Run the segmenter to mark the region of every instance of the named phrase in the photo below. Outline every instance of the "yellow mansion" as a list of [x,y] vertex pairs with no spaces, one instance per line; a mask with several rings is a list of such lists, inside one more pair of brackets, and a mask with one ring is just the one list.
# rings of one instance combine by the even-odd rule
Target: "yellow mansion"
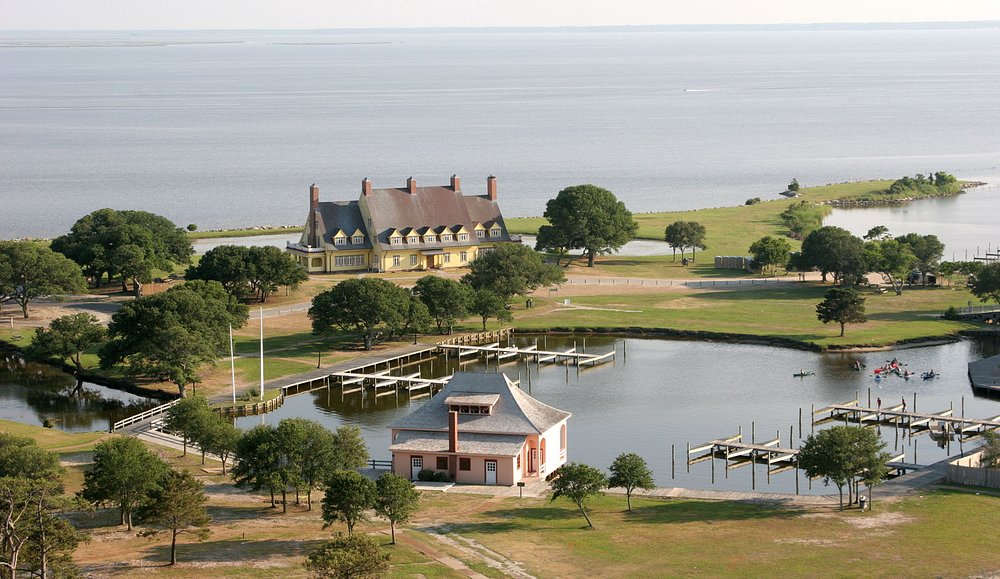
[[304,231],[298,243],[288,244],[286,250],[310,273],[357,271],[378,271],[423,270],[466,266],[481,252],[488,251],[496,242],[511,241],[497,202],[497,179],[493,176],[488,177],[485,195],[463,196],[459,176],[452,176],[449,186],[418,187],[411,176],[405,188],[373,189],[370,179],[362,179],[361,195],[357,201],[335,202],[319,202],[319,189],[315,184],[310,187],[310,208]]

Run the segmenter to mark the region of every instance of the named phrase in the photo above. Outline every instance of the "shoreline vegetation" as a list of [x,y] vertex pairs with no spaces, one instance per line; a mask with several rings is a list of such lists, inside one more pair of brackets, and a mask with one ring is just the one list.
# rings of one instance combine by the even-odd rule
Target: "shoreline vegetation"
[[[676,219],[693,219],[707,226],[706,249],[699,253],[699,261],[684,265],[669,254],[649,256],[601,255],[592,269],[578,256],[563,269],[570,281],[556,289],[541,288],[533,294],[534,308],[513,304],[515,332],[522,333],[595,333],[641,337],[771,345],[814,352],[889,349],[951,342],[983,332],[983,323],[942,319],[939,315],[952,305],[963,305],[973,298],[965,287],[910,288],[902,296],[873,294],[868,296],[869,323],[852,326],[845,338],[816,320],[815,307],[830,286],[811,279],[794,281],[797,277],[767,276],[736,270],[716,270],[711,255],[745,255],[749,244],[764,235],[781,235],[797,249],[801,242],[790,237],[781,215],[787,208],[805,201],[829,212],[831,203],[883,195],[902,203],[946,194],[919,189],[894,196],[885,193],[895,182],[881,180],[801,188],[798,197],[777,199],[741,206],[634,215],[640,224],[639,237],[662,239],[664,227]],[[365,354],[355,348],[354,337],[344,333],[318,350],[304,311],[269,321],[264,345],[269,359],[266,380],[305,372],[316,366],[318,355],[329,364]],[[84,355],[87,369],[79,378],[138,394],[173,398],[177,390],[170,384],[131,379],[115,369],[96,371],[96,351]],[[237,383],[242,393],[259,385],[256,367],[256,325],[252,322],[237,332]],[[289,295],[275,297],[268,307],[305,302],[345,276],[315,276]],[[230,387],[228,363],[203,368],[203,383],[197,386],[198,392],[221,400]],[[0,342],[21,353],[30,340],[30,329],[0,330]],[[542,218],[507,219],[509,230],[531,234],[544,222]],[[243,236],[294,232],[294,227],[241,229]],[[408,275],[372,274],[407,286],[421,274]],[[455,327],[456,334],[480,331],[478,320],[467,321]],[[233,230],[189,233],[189,237],[231,237]],[[981,183],[957,182],[947,195],[956,195]],[[432,342],[441,338],[427,333],[420,341]],[[53,365],[74,373],[61,361]],[[382,349],[400,345],[389,341]],[[24,334],[16,344],[11,337]],[[680,280],[705,280],[688,284]],[[494,321],[487,329],[501,327]]]

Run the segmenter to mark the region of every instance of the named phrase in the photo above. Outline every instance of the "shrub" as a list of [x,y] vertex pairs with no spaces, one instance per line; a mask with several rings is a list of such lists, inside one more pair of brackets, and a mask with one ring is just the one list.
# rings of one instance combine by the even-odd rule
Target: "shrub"
[[745,205],[748,206],[757,204],[761,203],[761,198],[757,197],[753,197],[755,198],[750,198],[745,201]]
[[434,481],[436,475],[435,471],[428,469],[424,469],[419,472],[417,478],[420,481]]
[[943,317],[947,320],[957,320],[959,317],[958,313],[958,309],[954,306],[949,306],[944,313]]
[[435,471],[433,478],[434,482],[450,482],[450,478],[447,472],[440,471]]
[[198,227],[196,224],[192,223],[188,224],[186,228],[188,232],[193,232],[197,231]]

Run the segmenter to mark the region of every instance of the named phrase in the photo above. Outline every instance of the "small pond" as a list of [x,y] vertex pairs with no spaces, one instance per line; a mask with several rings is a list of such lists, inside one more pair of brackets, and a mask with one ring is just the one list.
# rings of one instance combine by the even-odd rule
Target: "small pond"
[[0,418],[40,426],[47,418],[58,429],[70,432],[78,432],[108,430],[114,422],[155,406],[160,402],[118,390],[86,382],[79,382],[71,376],[48,365],[33,363],[13,354],[0,354]]

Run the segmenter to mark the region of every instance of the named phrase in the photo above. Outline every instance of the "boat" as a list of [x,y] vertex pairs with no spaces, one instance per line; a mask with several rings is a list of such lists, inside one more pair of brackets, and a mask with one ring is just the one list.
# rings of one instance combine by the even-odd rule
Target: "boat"
[[921,374],[921,378],[925,380],[933,379],[939,375],[932,371],[928,371],[930,372],[925,372]]
[[815,372],[811,371],[807,372],[802,371],[797,373],[793,373],[793,377],[800,377],[811,376],[815,375]]

